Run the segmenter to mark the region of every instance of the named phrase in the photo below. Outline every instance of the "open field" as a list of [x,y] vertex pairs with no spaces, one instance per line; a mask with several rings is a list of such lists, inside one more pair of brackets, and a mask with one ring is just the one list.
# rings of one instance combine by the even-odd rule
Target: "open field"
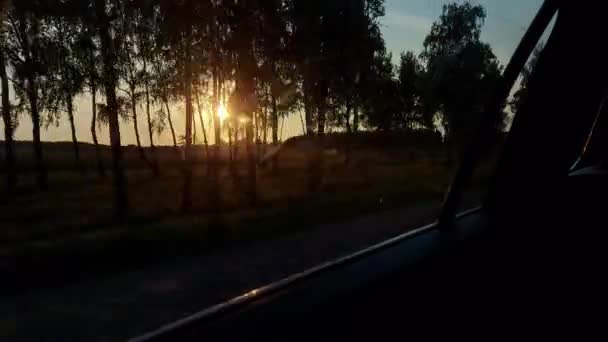
[[335,222],[387,209],[431,203],[435,213],[450,179],[449,172],[439,148],[433,146],[423,149],[392,145],[382,147],[367,140],[365,144],[352,144],[347,164],[342,151],[328,144],[321,188],[312,194],[307,187],[306,148],[296,141],[286,143],[279,154],[279,167],[275,173],[269,166],[259,168],[257,182],[259,202],[256,207],[249,207],[243,189],[245,165],[237,158],[236,176],[229,171],[226,157],[220,164],[220,186],[221,210],[218,215],[211,215],[208,192],[207,171],[202,147],[196,151],[200,157],[195,167],[193,190],[194,210],[186,216],[179,211],[182,179],[178,165],[173,148],[164,147],[161,156],[161,176],[157,177],[136,159],[135,150],[126,152],[128,185],[131,215],[126,222],[117,224],[112,221],[112,190],[110,178],[101,179],[91,170],[83,176],[70,168],[70,146],[58,147],[49,176],[50,189],[43,193],[35,190],[33,174],[25,168],[20,174],[19,192],[16,196],[3,198],[0,202],[0,254],[4,271],[19,274],[14,279],[3,283],[3,287],[16,290],[41,285],[40,279],[62,281],[71,277],[86,277],[90,274],[133,267],[182,255],[196,255],[243,242],[291,235],[322,223]]

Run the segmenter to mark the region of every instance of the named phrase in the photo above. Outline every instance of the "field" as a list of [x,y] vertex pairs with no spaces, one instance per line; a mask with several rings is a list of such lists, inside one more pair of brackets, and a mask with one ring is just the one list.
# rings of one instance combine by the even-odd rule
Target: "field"
[[[181,255],[196,255],[242,242],[288,235],[318,224],[343,220],[368,213],[424,203],[437,203],[442,197],[450,178],[441,145],[427,142],[414,149],[408,142],[388,143],[369,136],[349,143],[348,163],[345,159],[344,142],[337,138],[326,141],[322,185],[317,192],[308,191],[307,143],[297,139],[285,143],[279,154],[277,171],[266,165],[258,168],[257,187],[259,202],[254,208],[249,205],[242,189],[245,179],[244,148],[238,150],[235,173],[228,170],[228,149],[222,149],[220,164],[220,182],[221,210],[218,215],[211,215],[208,192],[207,171],[204,147],[197,147],[193,189],[194,210],[185,216],[179,209],[182,179],[178,167],[179,155],[173,148],[163,147],[159,149],[160,176],[156,177],[138,158],[134,147],[125,148],[131,217],[125,222],[117,224],[112,221],[112,190],[110,177],[102,178],[95,174],[92,146],[82,145],[88,172],[83,175],[73,168],[70,144],[50,144],[45,146],[49,167],[50,188],[46,193],[35,190],[31,161],[22,157],[18,195],[0,200],[0,254],[5,271],[22,275],[3,283],[3,287],[14,289],[40,285],[51,280],[131,267]],[[26,150],[29,144],[23,144],[18,148]],[[110,157],[106,148],[103,155]]]

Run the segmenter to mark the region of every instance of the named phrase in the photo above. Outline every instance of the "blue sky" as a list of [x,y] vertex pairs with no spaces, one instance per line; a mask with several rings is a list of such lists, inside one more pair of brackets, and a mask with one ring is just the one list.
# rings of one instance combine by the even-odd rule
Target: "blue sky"
[[[442,6],[450,1],[463,2],[463,0],[386,0],[386,15],[381,21],[383,34],[387,47],[393,54],[394,63],[398,62],[400,52],[412,50],[417,53],[421,51],[424,38],[428,33],[432,24],[441,14]],[[482,35],[482,39],[491,45],[502,64],[506,64],[533,17],[540,7],[542,0],[470,0],[469,2],[482,5],[486,8],[487,16]],[[76,121],[78,140],[85,142],[91,142],[91,135],[89,131],[89,126],[91,118],[90,98],[87,94],[76,99]],[[52,141],[65,141],[70,140],[70,131],[68,123],[62,121],[59,127],[52,126],[42,132],[42,139]],[[302,126],[297,113],[285,120],[282,139],[302,133]],[[15,133],[16,140],[31,140],[31,121],[28,116],[23,116]],[[121,135],[123,144],[134,144],[135,140],[133,132],[132,123],[121,122]],[[183,134],[183,109],[176,105],[173,112],[174,122],[178,134]],[[109,140],[107,128],[98,128],[98,135],[101,143],[107,144]],[[169,132],[165,132],[157,138],[156,144],[171,144],[171,138]],[[140,107],[139,124],[140,130],[144,132],[146,125],[144,112]],[[149,145],[147,134],[142,134],[142,144]]]
[[[441,14],[443,5],[454,1],[442,0],[386,0],[386,15],[382,20],[382,28],[387,47],[393,54],[393,59],[397,62],[400,52],[410,50],[417,52],[421,51],[424,38],[428,33],[432,24]],[[469,0],[470,3],[483,5],[487,15],[482,35],[483,40],[490,43],[495,53],[503,64],[507,63],[517,44],[540,7],[542,0]]]

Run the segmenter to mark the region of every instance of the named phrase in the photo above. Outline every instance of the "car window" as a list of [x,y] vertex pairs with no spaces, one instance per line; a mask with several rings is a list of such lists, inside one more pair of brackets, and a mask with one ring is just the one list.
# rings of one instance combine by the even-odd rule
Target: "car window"
[[[493,133],[482,150],[479,163],[478,163],[469,186],[464,191],[464,199],[460,204],[460,209],[465,210],[477,207],[482,204],[501,154],[502,149],[508,137],[513,120],[526,100],[528,92],[528,81],[537,63],[544,48],[545,43],[553,29],[555,17],[546,29],[541,39],[536,46],[519,76],[514,86],[511,90],[510,95],[502,109],[503,112],[498,122],[495,123]],[[522,34],[525,27],[516,27],[514,26],[510,28],[514,31],[521,30]],[[512,45],[510,52],[514,51],[516,45]],[[539,8],[542,3],[538,2],[535,7]],[[526,19],[531,21],[532,17]]]
[[[302,0],[234,1],[22,0],[2,3],[0,39],[2,111],[0,222],[0,267],[7,275],[0,283],[0,340],[113,340],[129,338],[256,288],[435,221],[464,144],[513,51],[543,1],[539,0],[496,1],[364,0],[316,1]],[[504,112],[474,183],[462,202],[463,209],[478,205],[526,82],[524,74]]]

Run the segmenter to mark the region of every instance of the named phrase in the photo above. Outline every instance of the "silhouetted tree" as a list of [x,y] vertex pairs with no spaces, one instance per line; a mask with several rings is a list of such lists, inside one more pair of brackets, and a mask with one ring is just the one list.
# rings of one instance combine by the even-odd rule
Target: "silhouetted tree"
[[1,100],[2,110],[2,115],[4,127],[4,145],[5,151],[6,171],[7,175],[6,182],[6,188],[8,192],[12,192],[15,190],[17,178],[15,163],[15,159],[13,134],[16,123],[12,116],[10,99],[9,94],[9,83],[6,70],[7,64],[5,56],[5,47],[3,43],[6,39],[4,27],[0,31],[0,77],[2,96]]
[[258,108],[257,99],[255,90],[256,86],[256,78],[259,74],[258,67],[254,54],[256,35],[261,34],[256,16],[246,15],[249,13],[260,13],[261,9],[257,5],[257,1],[248,0],[240,1],[234,8],[236,17],[240,19],[233,25],[234,33],[232,40],[237,52],[236,57],[235,97],[237,103],[233,104],[234,114],[238,114],[238,119],[243,121],[245,128],[246,150],[247,167],[248,171],[247,193],[251,206],[256,205],[257,201],[257,178],[256,161],[254,147],[254,133],[253,129],[254,119],[254,113]]
[[[155,98],[161,107],[160,112],[162,117],[166,116],[167,121],[169,125],[170,130],[174,147],[177,147],[177,139],[170,108],[169,103],[173,92],[171,88],[176,76],[176,67],[173,59],[167,58],[168,52],[164,51],[162,47],[158,45],[152,60],[152,73],[150,85],[153,98]],[[158,37],[155,39],[163,39]]]
[[[270,118],[270,126],[273,145],[278,143],[278,122],[279,112],[277,104],[277,98],[282,94],[284,79],[294,72],[293,68],[289,71],[289,65],[286,60],[287,56],[287,43],[289,39],[287,28],[288,24],[286,14],[286,9],[284,5],[284,1],[276,0],[260,2],[259,15],[257,23],[257,30],[255,40],[255,46],[256,58],[262,66],[258,72],[258,81],[266,85],[269,89],[269,99],[268,103]],[[288,79],[284,81],[292,81]]]
[[[94,4],[95,22],[100,41],[103,65],[102,80],[104,87],[108,117],[112,155],[112,165],[114,184],[114,209],[116,218],[123,218],[128,212],[128,207],[126,178],[123,165],[119,123],[118,117],[119,105],[116,94],[116,90],[118,82],[119,72],[116,65],[117,59],[115,50],[117,46],[120,46],[121,37],[118,30],[113,30],[111,26],[112,22],[111,18],[115,16],[118,10],[111,3],[109,7],[106,0],[94,0]],[[114,31],[114,35],[110,34]]]
[[374,57],[366,84],[366,92],[369,94],[373,93],[375,95],[367,97],[364,103],[367,125],[384,131],[389,131],[398,126],[400,115],[404,107],[400,93],[400,83],[394,76],[394,68],[392,62],[392,55],[384,49]]
[[[1,43],[5,45],[3,62],[14,77],[5,77],[1,72],[5,135],[12,136],[13,118],[8,93],[14,91],[16,108],[29,112],[32,120],[38,182],[42,189],[47,185],[39,128],[66,113],[62,122],[70,123],[76,159],[80,159],[75,121],[74,97],[86,90],[92,97],[91,135],[95,144],[99,174],[103,175],[104,169],[96,131],[97,121],[109,124],[112,150],[116,214],[123,217],[127,211],[126,180],[122,163],[119,117],[127,113],[133,125],[139,155],[158,173],[159,167],[154,134],[169,126],[175,148],[183,135],[183,188],[182,209],[192,208],[193,154],[197,125],[194,110],[196,104],[201,134],[206,147],[209,202],[219,210],[219,149],[223,136],[229,140],[231,161],[236,160],[237,147],[245,141],[248,181],[239,183],[253,205],[257,199],[256,142],[279,144],[281,120],[300,109],[304,111],[303,128],[315,147],[309,156],[311,190],[322,185],[324,133],[338,128],[352,134],[362,127],[384,131],[433,127],[440,118],[446,141],[456,147],[479,116],[486,98],[500,74],[501,68],[489,45],[480,39],[485,16],[484,7],[466,2],[448,4],[424,41],[423,52],[418,58],[412,51],[402,54],[398,67],[394,67],[382,35],[380,21],[385,12],[384,0],[206,0],[202,1],[188,0],[24,0],[18,2],[4,21],[9,29]],[[145,110],[150,149],[146,151],[142,146],[138,118]],[[515,113],[525,97],[527,79],[525,74],[510,106]],[[182,130],[174,126],[175,111],[171,104],[183,102],[185,125]],[[221,105],[230,106],[230,117],[222,124],[218,114]],[[106,104],[97,103],[97,94],[104,95]],[[125,98],[115,94],[124,88]],[[9,89],[8,80],[13,80],[13,89]],[[202,117],[209,112],[210,122]]]
[[79,32],[82,28],[78,24],[76,17],[54,17],[51,24],[54,29],[51,37],[57,50],[57,66],[53,75],[52,83],[53,93],[50,100],[57,102],[52,108],[58,117],[60,111],[66,110],[68,115],[75,159],[75,168],[82,173],[86,172],[81,161],[76,129],[74,113],[74,97],[83,91],[85,79],[84,73],[76,51],[79,47],[77,43],[79,36]]
[[491,92],[501,73],[501,66],[489,45],[480,41],[481,30],[485,19],[485,11],[483,7],[466,2],[461,4],[453,3],[445,5],[439,20],[434,23],[424,42],[424,50],[421,56],[431,79],[431,86],[442,116],[442,122],[447,142],[453,147],[452,152],[459,146],[481,113],[487,97]]
[[140,65],[141,83],[143,87],[150,149],[153,156],[152,164],[155,174],[159,174],[158,156],[154,142],[154,133],[155,120],[152,119],[151,108],[152,103],[151,94],[152,68],[151,66],[156,48],[155,43],[159,42],[154,39],[154,28],[155,16],[159,15],[157,7],[151,6],[153,2],[144,2],[142,3],[137,3],[133,11],[132,19],[134,28],[133,33],[135,44],[137,50],[136,59]]
[[193,67],[198,35],[202,31],[201,18],[208,14],[208,4],[204,2],[192,1],[175,2],[168,0],[163,0],[160,7],[163,16],[162,23],[165,35],[165,43],[174,48],[177,52],[174,56],[176,57],[177,68],[180,72],[185,108],[185,139],[183,167],[182,210],[189,211],[192,207],[192,140],[193,106],[192,88],[194,77]]
[[98,117],[96,100],[101,77],[99,67],[102,63],[101,58],[98,39],[96,39],[95,28],[91,22],[94,18],[81,17],[83,27],[76,43],[76,52],[80,61],[85,83],[91,96],[91,112],[92,114],[90,126],[90,132],[95,148],[95,154],[97,167],[97,171],[100,177],[105,177],[105,169],[102,157],[96,130]]
[[149,160],[141,143],[141,139],[139,130],[138,113],[137,109],[141,100],[144,95],[141,89],[143,87],[146,76],[140,68],[141,63],[138,59],[138,55],[139,51],[138,46],[137,23],[136,14],[137,10],[127,2],[123,2],[119,7],[119,29],[123,37],[121,44],[117,52],[119,60],[120,79],[124,85],[124,87],[119,86],[119,88],[127,97],[130,109],[133,125],[137,148],[140,158],[151,167],[155,174],[158,172],[158,168]]
[[305,114],[305,120],[306,130],[305,134],[309,135],[314,133],[314,97],[315,83],[321,78],[318,74],[318,68],[321,58],[321,1],[294,0],[288,1],[288,17],[292,33],[292,37],[289,41],[290,60],[297,65],[301,81],[302,94],[302,98]]
[[43,112],[45,103],[48,99],[50,70],[55,62],[55,50],[48,35],[50,31],[48,19],[43,17],[44,7],[34,1],[20,1],[15,3],[7,18],[9,29],[6,50],[14,72],[13,83],[16,96],[23,106],[20,108],[27,108],[31,118],[33,127],[32,131],[34,152],[37,175],[37,184],[41,190],[46,190],[48,186],[47,168],[44,160],[40,133],[42,122],[41,113]]
[[413,124],[424,124],[424,120],[421,114],[420,107],[420,96],[421,76],[423,69],[417,57],[413,52],[401,53],[400,60],[400,64],[398,69],[399,91],[402,103],[402,109],[400,112],[401,116],[398,121],[397,125],[401,128],[413,128]]

